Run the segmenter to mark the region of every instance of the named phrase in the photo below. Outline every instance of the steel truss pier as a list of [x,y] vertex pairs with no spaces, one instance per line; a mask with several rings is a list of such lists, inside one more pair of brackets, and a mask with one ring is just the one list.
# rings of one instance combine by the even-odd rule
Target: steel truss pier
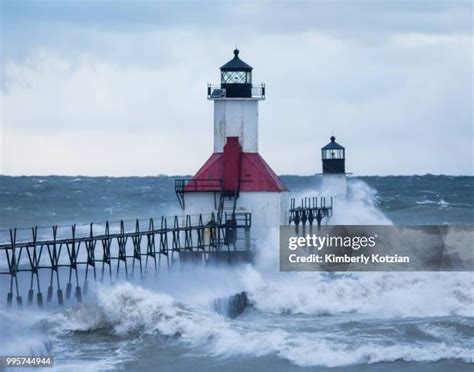
[[319,227],[323,219],[331,217],[333,208],[333,199],[331,196],[328,204],[325,197],[306,197],[301,199],[301,204],[297,207],[295,198],[290,199],[289,221],[289,225],[293,224],[297,226],[301,223],[303,226],[307,224],[311,226],[316,222]]
[[[141,277],[146,273],[150,262],[156,272],[163,268],[169,268],[175,262],[182,264],[189,262],[201,263],[247,261],[252,260],[252,246],[250,237],[251,213],[226,214],[219,223],[214,214],[177,216],[146,220],[122,221],[116,223],[108,222],[101,226],[94,224],[78,226],[42,228],[34,227],[28,230],[22,229],[12,229],[8,231],[7,242],[0,244],[0,274],[9,277],[7,304],[11,308],[15,295],[17,307],[23,307],[21,288],[28,289],[27,305],[33,305],[36,289],[36,303],[41,307],[43,303],[42,283],[49,282],[46,301],[52,302],[55,287],[59,305],[64,304],[63,283],[67,279],[65,298],[70,300],[74,284],[74,296],[77,302],[82,302],[82,295],[86,293],[89,280],[117,280],[122,272],[127,279],[133,277],[138,270]],[[30,282],[26,285],[20,282],[20,277]],[[26,233],[29,237],[19,238]],[[162,256],[167,262],[161,261]]]

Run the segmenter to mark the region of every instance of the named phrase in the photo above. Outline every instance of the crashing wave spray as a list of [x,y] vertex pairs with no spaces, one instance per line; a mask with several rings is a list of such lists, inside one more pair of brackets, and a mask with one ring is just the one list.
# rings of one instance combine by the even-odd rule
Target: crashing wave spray
[[[204,355],[228,357],[235,356],[259,357],[264,355],[283,358],[298,366],[344,366],[354,364],[401,360],[426,362],[444,359],[457,359],[472,363],[472,340],[460,337],[454,330],[464,327],[468,333],[473,331],[474,278],[470,274],[418,273],[395,274],[391,273],[332,274],[318,273],[282,273],[278,271],[278,231],[269,231],[258,243],[255,264],[224,268],[199,268],[191,266],[138,284],[120,283],[114,286],[98,285],[95,299],[89,303],[51,313],[43,313],[40,320],[35,320],[57,341],[82,333],[104,334],[125,339],[130,336],[134,340],[146,338],[146,342],[158,345],[176,342],[185,347],[197,348]],[[339,213],[330,223],[365,224],[385,224],[391,222],[377,208],[375,192],[362,182],[349,182],[349,195]],[[242,292],[246,293],[250,308],[235,321],[215,311],[215,299]],[[137,351],[131,346],[134,341],[127,341],[123,357],[133,359]],[[406,335],[415,338],[411,343]]]

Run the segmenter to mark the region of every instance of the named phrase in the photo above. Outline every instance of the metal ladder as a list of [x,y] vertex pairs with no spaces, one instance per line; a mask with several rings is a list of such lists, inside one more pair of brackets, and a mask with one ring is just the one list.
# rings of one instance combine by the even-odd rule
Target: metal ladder
[[238,195],[238,189],[234,194],[230,194],[222,192],[220,196],[219,205],[217,216],[217,220],[220,222],[226,222],[224,221],[223,220],[223,216],[224,218],[226,214],[231,214],[231,215],[235,214],[236,206]]

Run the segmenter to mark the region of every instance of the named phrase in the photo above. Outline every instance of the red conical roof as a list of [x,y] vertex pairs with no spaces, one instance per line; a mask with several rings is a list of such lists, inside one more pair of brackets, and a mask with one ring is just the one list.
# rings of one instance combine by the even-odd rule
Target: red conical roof
[[[255,192],[259,191],[266,192],[278,192],[287,191],[288,189],[261,156],[257,153],[247,153],[241,152],[240,186],[240,192]],[[219,179],[224,180],[224,153],[214,153],[199,170],[193,178],[193,180],[212,180]],[[193,191],[210,191],[208,187],[201,190],[193,188]]]

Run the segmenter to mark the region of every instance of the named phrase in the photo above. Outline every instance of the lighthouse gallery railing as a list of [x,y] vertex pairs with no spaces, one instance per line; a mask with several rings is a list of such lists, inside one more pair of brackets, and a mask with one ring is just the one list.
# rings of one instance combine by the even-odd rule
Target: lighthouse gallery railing
[[[225,89],[221,88],[221,86],[219,85],[214,85],[208,84],[207,89],[207,97],[208,99],[215,98],[226,98],[226,94]],[[265,84],[261,83],[263,84],[253,85],[252,84],[251,91],[251,98],[256,98],[261,100],[265,99],[265,90],[266,92]]]

